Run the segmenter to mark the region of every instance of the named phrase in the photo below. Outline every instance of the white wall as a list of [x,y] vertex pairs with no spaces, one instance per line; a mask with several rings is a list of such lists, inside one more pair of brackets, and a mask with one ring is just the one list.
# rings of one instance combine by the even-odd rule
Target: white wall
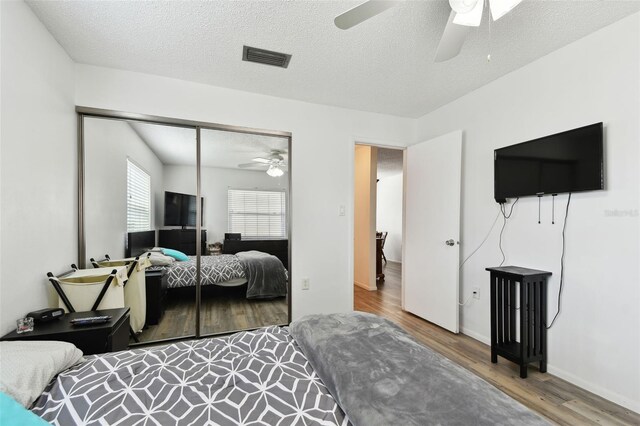
[[163,181],[163,165],[146,143],[142,140],[127,122],[123,121],[94,118],[89,117],[84,119],[85,158],[85,236],[87,260],[92,257],[99,259],[108,254],[114,259],[122,258],[125,253],[125,241],[127,230],[127,159],[131,160],[149,174],[151,183],[151,226],[156,229],[162,225],[163,217],[161,211],[164,202]]
[[[204,217],[203,228],[207,230],[207,238],[209,242],[224,241],[224,235],[228,230],[228,189],[283,190],[287,191],[288,183],[288,177],[286,173],[280,177],[270,177],[263,171],[240,170],[215,167],[202,167],[201,172],[202,185],[201,190],[204,201]],[[164,190],[168,191],[192,194],[196,194],[196,168],[192,166],[182,166],[166,165],[164,169]]]
[[403,174],[395,175],[381,178],[377,183],[377,230],[383,232],[388,232],[387,238],[385,243],[384,252],[388,261],[402,262],[402,219],[403,197]]
[[[640,411],[640,325],[639,221],[640,67],[640,15],[636,14],[542,58],[419,119],[416,141],[422,141],[458,129],[464,129],[462,221],[462,258],[481,242],[498,212],[493,196],[493,149],[600,121],[605,123],[606,191],[573,194],[568,220],[565,279],[561,313],[556,324],[549,332],[549,371],[555,374],[636,411]],[[522,198],[518,204],[504,234],[507,265],[520,265],[554,272],[549,287],[549,319],[555,312],[560,272],[561,226],[567,195],[558,195],[556,205],[556,225],[551,225],[551,199],[545,196],[542,205],[542,225],[537,223],[538,206],[536,197]],[[465,300],[475,286],[481,286],[481,299],[463,308],[461,321],[464,333],[488,342],[490,333],[489,294],[489,276],[484,267],[499,265],[501,258],[498,248],[498,226],[485,247],[467,262],[461,276],[461,300]],[[618,210],[626,216],[613,216],[608,213]]]
[[[293,279],[292,306],[294,318],[313,313],[351,311],[353,306],[353,180],[354,140],[377,141],[384,145],[402,146],[411,141],[413,120],[306,103],[155,76],[77,64],[76,69],[76,103],[80,105],[172,117],[292,132],[291,170],[292,176],[292,275]],[[310,290],[301,291],[300,280],[304,277],[310,278]],[[341,205],[346,206],[346,215],[339,215]]]
[[77,261],[76,154],[76,118],[74,110],[74,63],[23,2],[2,1],[0,5],[1,23],[1,122],[1,203],[2,207],[0,253],[3,268],[0,272],[0,333],[4,334],[15,328],[15,320],[32,310],[48,307],[48,286],[45,273],[49,271],[59,273],[69,269],[70,264]]

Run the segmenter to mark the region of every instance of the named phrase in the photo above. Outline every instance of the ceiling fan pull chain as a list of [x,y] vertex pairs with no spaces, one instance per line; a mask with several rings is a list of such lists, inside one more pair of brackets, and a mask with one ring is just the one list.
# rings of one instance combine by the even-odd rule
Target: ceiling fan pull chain
[[[489,21],[488,27],[489,33],[489,45],[488,49],[487,62],[491,62],[491,57],[492,37],[491,27],[492,21],[492,17],[490,11],[489,12],[489,17],[488,21]],[[488,4],[489,0],[485,0],[485,10],[489,10],[489,6]]]

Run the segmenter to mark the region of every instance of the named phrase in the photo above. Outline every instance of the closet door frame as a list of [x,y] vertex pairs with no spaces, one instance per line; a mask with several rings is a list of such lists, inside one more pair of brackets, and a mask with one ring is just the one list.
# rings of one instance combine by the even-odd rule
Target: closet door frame
[[[76,106],[77,122],[77,167],[78,171],[77,192],[78,198],[77,212],[78,216],[77,264],[81,268],[86,268],[86,238],[84,201],[85,181],[85,163],[84,118],[96,118],[139,122],[192,129],[196,130],[196,177],[197,199],[202,200],[201,187],[201,133],[202,129],[251,134],[284,138],[288,138],[289,173],[288,177],[287,208],[287,230],[289,267],[287,295],[288,323],[275,325],[287,325],[291,322],[292,304],[292,278],[291,267],[292,263],[291,220],[292,160],[291,162],[292,136],[290,132],[245,127],[180,119],[82,106]],[[201,250],[202,202],[196,202],[196,313],[195,336],[187,336],[130,344],[131,347],[153,344],[160,342],[170,342],[230,334],[234,332],[211,333],[205,335],[201,334],[200,314],[201,302]]]

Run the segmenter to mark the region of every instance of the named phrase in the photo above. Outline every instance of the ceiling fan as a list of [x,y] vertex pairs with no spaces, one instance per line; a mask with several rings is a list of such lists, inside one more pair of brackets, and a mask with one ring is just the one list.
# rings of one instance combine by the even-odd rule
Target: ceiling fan
[[252,162],[248,163],[239,164],[238,168],[260,168],[267,167],[266,173],[270,176],[274,177],[278,177],[283,175],[287,168],[287,165],[285,159],[282,154],[286,153],[285,151],[277,150],[273,150],[265,157],[257,157],[252,159]]
[[[451,59],[459,54],[471,27],[478,27],[481,23],[485,1],[489,4],[492,19],[496,21],[506,14],[519,4],[523,0],[448,0],[452,10],[437,49],[435,57],[435,62],[442,62]],[[379,14],[405,0],[369,0],[343,13],[335,18],[334,22],[337,27],[344,30],[351,28]]]

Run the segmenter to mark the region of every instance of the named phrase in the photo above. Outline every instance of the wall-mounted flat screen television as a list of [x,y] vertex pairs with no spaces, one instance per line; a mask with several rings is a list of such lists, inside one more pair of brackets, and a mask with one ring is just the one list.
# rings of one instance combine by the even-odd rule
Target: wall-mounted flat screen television
[[[164,226],[180,226],[185,227],[189,226],[194,227],[196,226],[196,202],[197,197],[193,195],[165,191],[164,218]],[[204,216],[204,201],[202,198],[202,216]]]
[[603,122],[548,136],[495,150],[494,163],[494,196],[497,202],[503,202],[508,198],[537,195],[554,194],[604,189],[603,142]]

